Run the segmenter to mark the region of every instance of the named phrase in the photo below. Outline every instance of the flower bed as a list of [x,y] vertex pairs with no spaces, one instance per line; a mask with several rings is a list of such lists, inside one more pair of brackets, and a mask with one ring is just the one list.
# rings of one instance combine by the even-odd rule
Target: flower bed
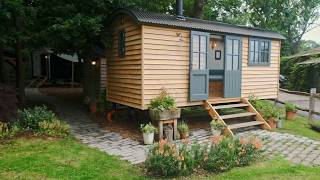
[[198,170],[205,170],[209,172],[223,172],[232,169],[233,167],[246,166],[253,162],[260,157],[262,144],[257,138],[245,139],[228,138],[221,136],[213,136],[210,144],[203,145],[190,143],[186,140],[182,145],[171,144],[164,140],[153,146],[150,151],[145,164],[146,170],[153,175],[167,177],[189,175]]

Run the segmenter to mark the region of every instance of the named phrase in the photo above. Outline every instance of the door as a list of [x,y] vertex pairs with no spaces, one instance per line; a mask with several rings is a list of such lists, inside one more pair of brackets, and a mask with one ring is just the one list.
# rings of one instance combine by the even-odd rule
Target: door
[[224,88],[224,97],[227,98],[241,97],[241,65],[242,67],[241,60],[241,49],[242,51],[241,45],[242,47],[241,37],[227,36],[226,35],[225,42],[225,61]]
[[208,33],[203,32],[191,31],[190,52],[190,91],[189,89],[190,95],[190,101],[193,101],[204,100],[208,99],[209,81],[209,71],[207,67],[207,62],[209,59],[209,46],[210,34]]

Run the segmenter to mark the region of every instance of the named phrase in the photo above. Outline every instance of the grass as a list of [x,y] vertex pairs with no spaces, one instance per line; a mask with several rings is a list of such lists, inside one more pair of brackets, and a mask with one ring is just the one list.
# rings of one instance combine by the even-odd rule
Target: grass
[[141,173],[127,163],[115,157],[107,155],[104,153],[94,149],[85,146],[72,139],[23,138],[20,138],[0,144],[0,179],[143,179]]
[[[109,155],[81,144],[73,139],[52,139],[46,138],[33,137],[29,138],[20,138],[0,143],[0,179],[90,179],[147,179],[139,168],[128,164],[127,162],[119,160],[119,158]],[[216,175],[212,174],[186,177],[182,177],[182,179],[216,179],[220,180],[229,179],[318,179],[320,170],[320,167],[307,167],[300,165],[293,165],[282,159],[276,159],[258,163],[248,167],[236,168],[230,171]],[[150,179],[155,179],[150,177]]]
[[315,180],[319,179],[320,167],[308,167],[300,165],[294,165],[282,159],[274,159],[255,164],[251,166],[239,168],[235,168],[228,172],[222,173],[218,175],[214,176],[202,177],[198,177],[194,176],[189,179],[200,179],[229,180],[237,180],[241,179],[250,180],[264,180],[275,179],[279,180],[283,179],[298,180],[302,179]]
[[276,131],[280,132],[284,132],[296,135],[298,135],[306,137],[317,140],[320,140],[320,133],[310,128],[310,125],[308,124],[308,120],[306,117],[298,116],[293,120],[289,121],[290,120],[285,120],[284,123],[284,127],[280,129],[276,129]]

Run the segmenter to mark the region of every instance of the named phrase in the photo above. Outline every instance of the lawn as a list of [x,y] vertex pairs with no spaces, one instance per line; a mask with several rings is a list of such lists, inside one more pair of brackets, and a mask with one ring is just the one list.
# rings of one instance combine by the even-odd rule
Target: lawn
[[[140,169],[116,158],[108,155],[104,153],[81,144],[73,139],[55,139],[30,137],[28,138],[22,138],[0,143],[0,179],[127,179],[147,179]],[[236,168],[228,172],[217,175],[197,176],[184,177],[183,179],[289,179],[318,179],[320,168],[291,165],[286,161],[279,159],[261,162],[248,167],[240,168]]]
[[293,120],[291,121],[286,120],[284,123],[284,128],[280,129],[276,129],[276,131],[280,132],[284,132],[296,135],[298,135],[306,137],[317,140],[320,140],[320,132],[318,132],[310,128],[310,127],[308,124],[308,120],[306,117],[298,116]]
[[127,163],[115,157],[107,155],[104,153],[81,144],[72,139],[59,139],[37,138],[20,138],[12,141],[0,144],[0,179],[144,179],[138,170]]

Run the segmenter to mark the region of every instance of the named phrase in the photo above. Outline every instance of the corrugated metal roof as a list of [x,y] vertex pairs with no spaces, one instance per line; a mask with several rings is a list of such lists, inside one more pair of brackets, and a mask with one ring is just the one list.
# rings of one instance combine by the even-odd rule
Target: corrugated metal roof
[[251,36],[262,37],[274,39],[285,39],[285,37],[278,33],[257,28],[250,27],[237,25],[233,25],[219,22],[211,21],[204,20],[186,17],[184,20],[179,19],[175,16],[164,14],[155,13],[137,10],[127,9],[119,9],[115,11],[112,17],[117,15],[123,13],[127,14],[133,17],[138,23],[143,24],[152,24],[164,26],[170,26],[197,30],[206,31],[216,32],[220,33],[235,34]]

